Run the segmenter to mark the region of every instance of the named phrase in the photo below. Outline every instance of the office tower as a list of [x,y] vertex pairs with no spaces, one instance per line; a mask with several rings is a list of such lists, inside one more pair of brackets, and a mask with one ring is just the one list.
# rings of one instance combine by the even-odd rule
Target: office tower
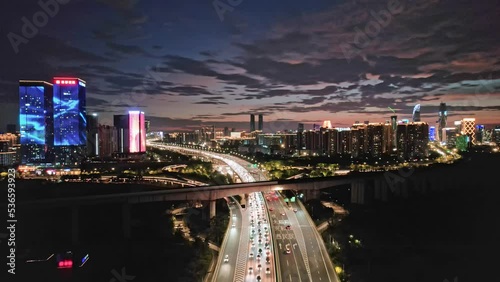
[[230,136],[230,132],[228,127],[224,127],[224,137],[226,137]]
[[260,114],[258,116],[258,129],[259,131],[263,131],[263,116],[264,115]]
[[434,126],[430,126],[429,129],[429,140],[431,141],[435,141],[436,139],[436,127]]
[[422,121],[420,119],[420,104],[419,104],[415,105],[415,106],[413,110],[412,118],[413,122],[418,122]]
[[476,144],[475,131],[475,118],[463,118],[461,124],[462,124],[462,128],[461,131],[463,135],[467,135],[471,144]]
[[99,133],[98,114],[94,113],[90,115],[87,115],[87,155],[90,156],[99,156]]
[[329,120],[325,120],[323,123],[322,128],[332,129],[330,128],[332,128],[331,121]]
[[54,111],[54,146],[86,146],[86,140],[86,86],[84,81],[78,78],[60,78],[56,77],[54,80],[53,90],[54,89],[53,103]]
[[56,165],[69,166],[77,166],[86,155],[87,136],[86,91],[86,82],[78,78],[67,78],[55,77],[53,80],[53,108],[55,161]]
[[392,152],[396,152],[397,150],[397,127],[398,129],[397,121],[397,117],[398,116],[394,115],[390,117],[391,119],[391,144],[392,144],[391,148]]
[[320,130],[320,137],[319,142],[320,142],[319,146],[321,155],[332,155],[334,152],[333,148],[334,144],[332,142],[332,135],[336,134],[336,131],[330,128],[325,127],[321,127]]
[[17,128],[16,124],[7,124],[6,128],[6,132],[8,133],[15,134],[17,130],[15,129]]
[[442,134],[443,130],[447,125],[447,108],[446,103],[440,103],[438,117],[438,140],[442,141],[441,140],[443,139]]
[[129,148],[128,153],[142,153],[146,152],[146,140],[145,119],[144,112],[138,111],[129,111],[128,116],[129,124]]
[[20,80],[19,85],[19,125],[20,123],[21,164],[26,164],[52,162],[54,157],[54,133],[53,110],[53,85],[47,82],[41,81]]
[[320,130],[320,127],[322,127],[318,124],[313,124],[313,130],[315,131]]
[[250,116],[250,132],[254,132],[255,130],[255,116],[256,115],[252,114]]
[[476,142],[480,144],[484,142],[483,137],[484,139],[485,133],[485,129],[484,125],[476,125],[476,126],[475,136]]

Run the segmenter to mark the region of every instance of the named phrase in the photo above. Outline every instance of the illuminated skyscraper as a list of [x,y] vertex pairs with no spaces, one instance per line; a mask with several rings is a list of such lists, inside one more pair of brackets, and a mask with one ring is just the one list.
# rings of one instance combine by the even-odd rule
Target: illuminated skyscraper
[[435,126],[430,126],[429,131],[429,140],[431,141],[435,141],[436,139],[436,130]]
[[146,140],[145,117],[144,112],[140,111],[129,111],[127,115],[114,115],[114,126],[117,130],[118,146],[118,152],[127,154],[130,153],[144,153],[146,150]]
[[397,117],[398,116],[394,115],[392,116],[391,117],[391,122],[390,120],[391,126],[391,141],[390,143],[392,144],[391,149],[394,154],[397,150],[397,128],[398,130],[397,121]]
[[476,141],[480,144],[484,142],[485,130],[485,126],[483,125],[476,125],[475,137]]
[[21,155],[21,164],[53,162],[54,133],[53,112],[53,85],[47,82],[41,81],[20,80],[19,85],[19,112]]
[[475,127],[475,118],[466,118],[462,119],[462,129],[461,131],[463,135],[467,135],[469,137],[469,141],[473,144],[476,144]]
[[322,128],[332,129],[330,128],[332,128],[331,121],[329,120],[325,120],[323,123]]
[[146,150],[146,140],[145,119],[144,112],[138,111],[129,111],[128,117],[129,119],[129,153],[144,153]]
[[412,118],[413,122],[419,122],[421,121],[420,116],[420,104],[418,104],[414,107],[413,112]]
[[86,86],[84,81],[78,78],[60,78],[56,77],[54,80],[54,94],[53,98],[54,114],[54,146],[86,146],[86,128],[87,124],[86,117]]
[[438,123],[438,140],[440,140],[440,142],[443,138],[442,133],[444,128],[446,128],[447,124],[447,108],[446,103],[440,103],[438,116],[439,114]]
[[56,165],[69,166],[67,165],[76,166],[86,156],[87,134],[86,93],[86,82],[78,78],[69,78],[55,77],[53,80],[53,109],[55,159]]

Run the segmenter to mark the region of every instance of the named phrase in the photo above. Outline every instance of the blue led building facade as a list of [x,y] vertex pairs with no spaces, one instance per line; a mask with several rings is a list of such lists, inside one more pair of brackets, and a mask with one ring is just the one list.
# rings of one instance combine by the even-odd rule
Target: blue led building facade
[[21,145],[21,163],[26,164],[47,163],[52,162],[54,157],[53,148],[53,136],[54,132],[53,119],[53,85],[43,81],[20,80],[19,85],[19,120],[21,137],[20,141]]
[[87,126],[86,115],[86,93],[85,82],[77,78],[54,78],[54,94],[53,98],[54,112],[54,146],[82,146],[86,145],[86,130]]

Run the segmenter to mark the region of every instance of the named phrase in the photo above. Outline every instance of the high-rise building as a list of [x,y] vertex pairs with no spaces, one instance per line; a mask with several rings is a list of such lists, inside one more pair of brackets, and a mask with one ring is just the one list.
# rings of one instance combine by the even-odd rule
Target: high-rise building
[[250,132],[254,132],[256,128],[255,127],[255,116],[254,114],[250,114]]
[[429,140],[431,141],[435,141],[436,139],[436,130],[435,126],[430,126],[429,129]]
[[118,143],[117,149],[118,153],[122,153],[126,154],[131,153],[144,153],[146,150],[146,141],[145,118],[144,112],[140,111],[129,111],[127,115],[114,115],[114,127],[116,128],[117,134],[116,135]]
[[228,127],[224,127],[224,137],[226,137],[230,136],[230,131]]
[[384,151],[383,141],[384,133],[384,124],[380,123],[370,123],[367,128],[368,146],[368,151],[372,157],[380,157]]
[[428,153],[427,145],[429,140],[429,127],[427,123],[423,122],[407,123],[402,123],[398,124],[397,134],[398,154],[399,158],[407,159],[417,157],[426,157]]
[[259,131],[263,131],[263,116],[264,115],[260,114],[258,116],[258,129]]
[[86,116],[86,85],[84,81],[78,78],[61,78],[55,77],[53,86],[54,94],[53,98],[54,116],[54,146],[86,146],[86,131],[87,125]]
[[390,139],[391,146],[390,150],[393,152],[396,152],[397,150],[397,127],[398,129],[397,121],[397,117],[398,116],[394,115],[390,117],[391,119],[390,124],[391,122],[391,141]]
[[485,130],[485,126],[483,125],[476,125],[476,129],[475,136],[476,141],[480,144],[484,142]]
[[368,140],[368,124],[358,122],[358,123],[353,124],[351,128],[351,135],[353,139],[352,142],[352,151],[353,157],[361,157],[367,155],[369,151],[368,150],[369,141]]
[[415,106],[413,110],[412,118],[413,122],[419,122],[421,121],[420,116],[420,104],[419,104],[415,105]]
[[129,125],[128,116],[126,115],[114,115],[114,126],[117,131],[117,137],[118,141],[117,148],[117,153],[128,153],[129,149]]
[[331,129],[332,127],[331,121],[329,120],[325,120],[323,123],[322,128],[324,128]]
[[467,135],[471,144],[476,144],[475,127],[475,118],[464,118],[461,123],[462,127],[461,132],[463,135]]
[[455,148],[457,140],[457,138],[459,135],[459,133],[455,127],[448,127],[443,129],[443,135],[442,133],[443,139],[441,142],[445,144],[448,148]]
[[438,115],[438,122],[437,120],[438,126],[438,139],[440,142],[443,138],[442,133],[444,128],[446,128],[447,124],[447,116],[448,116],[446,103],[440,103]]
[[86,155],[87,136],[86,91],[86,82],[78,78],[71,78],[55,77],[53,80],[53,111],[54,133],[55,163],[62,166],[77,165]]
[[352,151],[352,136],[351,129],[349,128],[335,128],[336,132],[338,132],[337,135],[337,139],[336,152],[341,155],[350,155]]
[[297,144],[298,150],[301,150],[305,149],[305,145],[304,130],[304,125],[303,123],[299,123],[298,125],[297,134]]
[[118,135],[117,137],[118,132],[115,127],[106,125],[100,125],[98,129],[99,143],[99,156],[106,157],[112,156],[113,154],[118,152]]
[[145,119],[144,112],[138,111],[129,111],[128,117],[129,121],[129,153],[142,153],[146,152],[146,138]]
[[500,146],[500,126],[495,126],[494,130],[493,128],[492,137],[492,141],[498,145]]
[[21,164],[43,163],[52,162],[54,157],[54,128],[53,105],[53,85],[47,82],[42,81],[20,80],[19,85],[19,110],[20,140],[21,148],[20,152]]
[[99,156],[99,131],[98,114],[94,113],[90,115],[87,115],[87,152],[88,156]]

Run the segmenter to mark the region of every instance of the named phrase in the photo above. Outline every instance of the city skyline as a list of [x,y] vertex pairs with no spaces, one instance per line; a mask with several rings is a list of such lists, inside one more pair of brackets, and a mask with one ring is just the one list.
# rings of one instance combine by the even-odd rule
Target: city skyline
[[[17,86],[20,79],[49,80],[55,76],[80,77],[87,82],[87,113],[98,113],[103,124],[112,124],[112,116],[132,109],[139,109],[147,113],[153,130],[194,130],[203,124],[248,130],[248,116],[252,113],[265,115],[264,132],[296,128],[298,122],[311,126],[329,119],[334,127],[350,126],[356,121],[385,122],[393,114],[387,107],[394,109],[399,119],[411,119],[413,106],[421,104],[421,120],[434,126],[437,121],[440,101],[447,104],[449,122],[472,116],[480,124],[492,125],[500,123],[500,67],[497,48],[499,39],[492,35],[491,24],[497,22],[495,1],[487,1],[477,6],[431,1],[380,1],[376,3],[336,1],[290,2],[284,8],[282,4],[259,1],[245,1],[220,14],[211,2],[198,4],[166,2],[153,7],[148,1],[101,1],[95,2],[73,1],[58,5],[58,11],[25,43],[11,44],[12,33],[23,37],[23,16],[31,22],[33,14],[44,9],[35,3],[17,3],[1,21],[6,28],[0,51],[5,55],[4,66],[0,74],[1,120],[1,128],[16,121]],[[94,21],[75,21],[75,15],[82,12]],[[362,48],[354,43],[356,39],[369,39]],[[379,26],[375,36],[366,35],[375,30]]]

